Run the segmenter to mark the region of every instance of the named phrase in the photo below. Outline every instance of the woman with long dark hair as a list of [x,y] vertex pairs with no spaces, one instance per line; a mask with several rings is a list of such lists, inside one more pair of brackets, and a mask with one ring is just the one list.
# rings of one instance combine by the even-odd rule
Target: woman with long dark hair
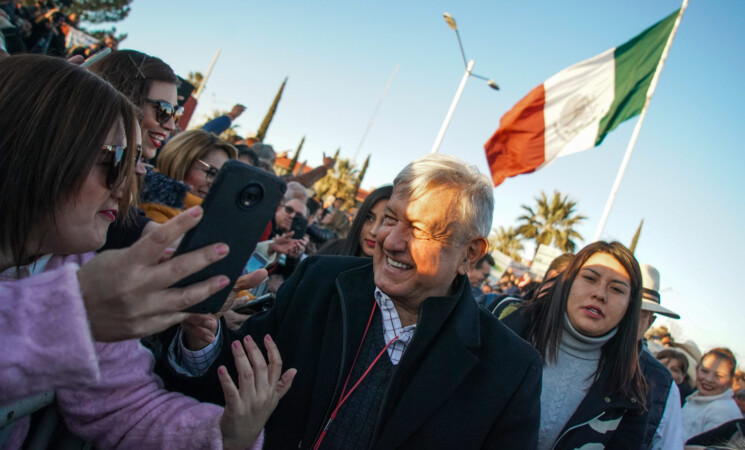
[[360,207],[351,225],[349,233],[346,238],[334,240],[329,242],[319,249],[318,254],[372,257],[376,244],[377,231],[382,221],[386,204],[392,193],[392,186],[383,186],[370,193]]
[[[0,282],[16,283],[14,292],[0,301],[0,340],[12,350],[0,353],[0,405],[11,411],[0,425],[3,448],[20,448],[29,432],[30,413],[53,402],[71,431],[100,448],[176,449],[187,448],[245,448],[253,443],[294,375],[291,371],[280,379],[281,361],[271,338],[264,342],[269,352],[269,369],[256,344],[235,342],[232,349],[243,380],[256,376],[256,385],[243,381],[239,392],[223,368],[219,373],[226,399],[225,409],[167,391],[153,372],[153,356],[135,339],[112,342],[92,342],[90,324],[96,319],[87,308],[81,290],[83,270],[106,238],[107,229],[122,211],[128,211],[134,188],[134,169],[140,137],[136,122],[136,106],[97,76],[61,59],[28,55],[6,57],[0,63],[0,145],[0,209],[6,212],[0,218]],[[78,277],[66,283],[55,283],[48,273],[64,267],[78,269]],[[50,294],[31,298],[26,289],[28,279],[45,280]],[[102,274],[102,278],[115,278],[123,274],[115,272]],[[61,363],[56,352],[61,347],[66,361]],[[82,381],[80,367],[91,367]],[[142,281],[132,277],[127,281],[134,286]],[[187,298],[188,294],[174,290],[173,294]],[[249,369],[249,359],[258,372]]]
[[502,321],[532,345],[544,356],[543,386],[541,396],[541,420],[538,448],[576,448],[589,444],[598,444],[608,448],[638,448],[644,437],[647,387],[639,362],[637,336],[641,302],[641,276],[638,263],[631,252],[620,243],[594,242],[580,251],[550,289],[542,291],[536,299],[526,303]]

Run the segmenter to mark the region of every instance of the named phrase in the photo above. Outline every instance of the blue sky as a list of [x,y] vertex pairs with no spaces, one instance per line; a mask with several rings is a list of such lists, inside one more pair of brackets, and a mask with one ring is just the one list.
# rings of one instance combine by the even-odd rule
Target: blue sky
[[[439,152],[458,156],[488,173],[483,145],[498,127],[500,117],[534,87],[563,68],[621,44],[681,6],[673,0],[606,2],[584,0],[499,2],[388,1],[368,2],[286,2],[222,1],[218,2],[135,0],[129,17],[116,27],[130,35],[121,47],[137,49],[163,58],[182,76],[193,70],[205,71],[217,49],[223,50],[196,113],[202,114],[240,102],[249,108],[237,121],[240,133],[255,132],[284,77],[289,77],[284,96],[265,140],[279,151],[295,148],[303,136],[307,136],[301,159],[314,166],[340,146],[342,157],[352,157],[395,65],[401,65],[361,150],[360,161],[372,153],[370,168],[362,187],[375,187],[389,182],[406,163],[429,152],[464,71],[455,34],[444,22],[442,12],[450,12],[457,21],[467,58],[476,60],[474,72],[495,79],[502,91],[492,91],[480,79],[469,80]],[[743,193],[745,185],[740,173],[745,167],[740,114],[745,97],[741,82],[745,67],[744,2],[735,0],[692,1],[684,16],[602,238],[629,243],[641,219],[645,221],[637,252],[638,261],[655,265],[661,272],[663,304],[681,314],[682,320],[668,322],[679,339],[693,338],[704,351],[714,346],[731,346],[739,358],[745,358],[744,306],[738,284],[741,257],[745,254]],[[636,120],[632,119],[610,134],[599,148],[560,159],[540,172],[509,179],[494,190],[496,201],[495,227],[515,225],[522,204],[532,204],[541,190],[551,193],[555,188],[578,202],[578,211],[589,218],[578,230],[588,240],[592,238]]]

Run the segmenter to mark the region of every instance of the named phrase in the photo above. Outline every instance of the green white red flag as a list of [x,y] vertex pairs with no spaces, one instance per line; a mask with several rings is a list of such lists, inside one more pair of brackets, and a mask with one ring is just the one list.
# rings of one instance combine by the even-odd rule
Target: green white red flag
[[508,177],[531,172],[547,165],[557,157],[583,151],[599,145],[607,134],[624,121],[640,114],[644,106],[647,94],[680,10],[677,10],[629,41],[589,59],[564,69],[534,89],[501,118],[499,128],[484,146],[495,187]]

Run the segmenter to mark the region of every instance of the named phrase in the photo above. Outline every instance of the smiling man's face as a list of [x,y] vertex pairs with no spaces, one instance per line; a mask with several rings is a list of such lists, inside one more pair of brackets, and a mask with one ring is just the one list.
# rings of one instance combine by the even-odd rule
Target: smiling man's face
[[374,256],[374,274],[375,284],[393,300],[413,305],[420,303],[429,297],[449,295],[452,283],[458,274],[466,274],[469,268],[468,243],[459,243],[453,233],[453,223],[450,212],[455,198],[452,192],[440,190],[428,193],[414,200],[394,190],[385,210],[383,222],[378,232]]

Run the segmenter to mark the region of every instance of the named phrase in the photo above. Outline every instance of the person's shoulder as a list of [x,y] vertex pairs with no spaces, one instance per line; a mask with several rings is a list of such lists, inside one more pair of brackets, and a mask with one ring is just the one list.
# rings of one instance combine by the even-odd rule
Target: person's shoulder
[[534,347],[519,336],[493,315],[484,309],[480,309],[479,314],[482,345],[486,346],[489,352],[493,352],[495,356],[504,358],[512,363],[521,361],[529,363],[535,360],[540,360],[540,354]]
[[642,370],[646,376],[650,376],[652,374],[665,380],[669,383],[673,382],[672,376],[667,368],[651,354],[648,350],[642,349],[639,353],[640,362]]
[[330,255],[315,255],[304,259],[302,263],[307,266],[306,270],[320,270],[329,273],[337,273],[359,268],[372,264],[372,259],[359,257]]

